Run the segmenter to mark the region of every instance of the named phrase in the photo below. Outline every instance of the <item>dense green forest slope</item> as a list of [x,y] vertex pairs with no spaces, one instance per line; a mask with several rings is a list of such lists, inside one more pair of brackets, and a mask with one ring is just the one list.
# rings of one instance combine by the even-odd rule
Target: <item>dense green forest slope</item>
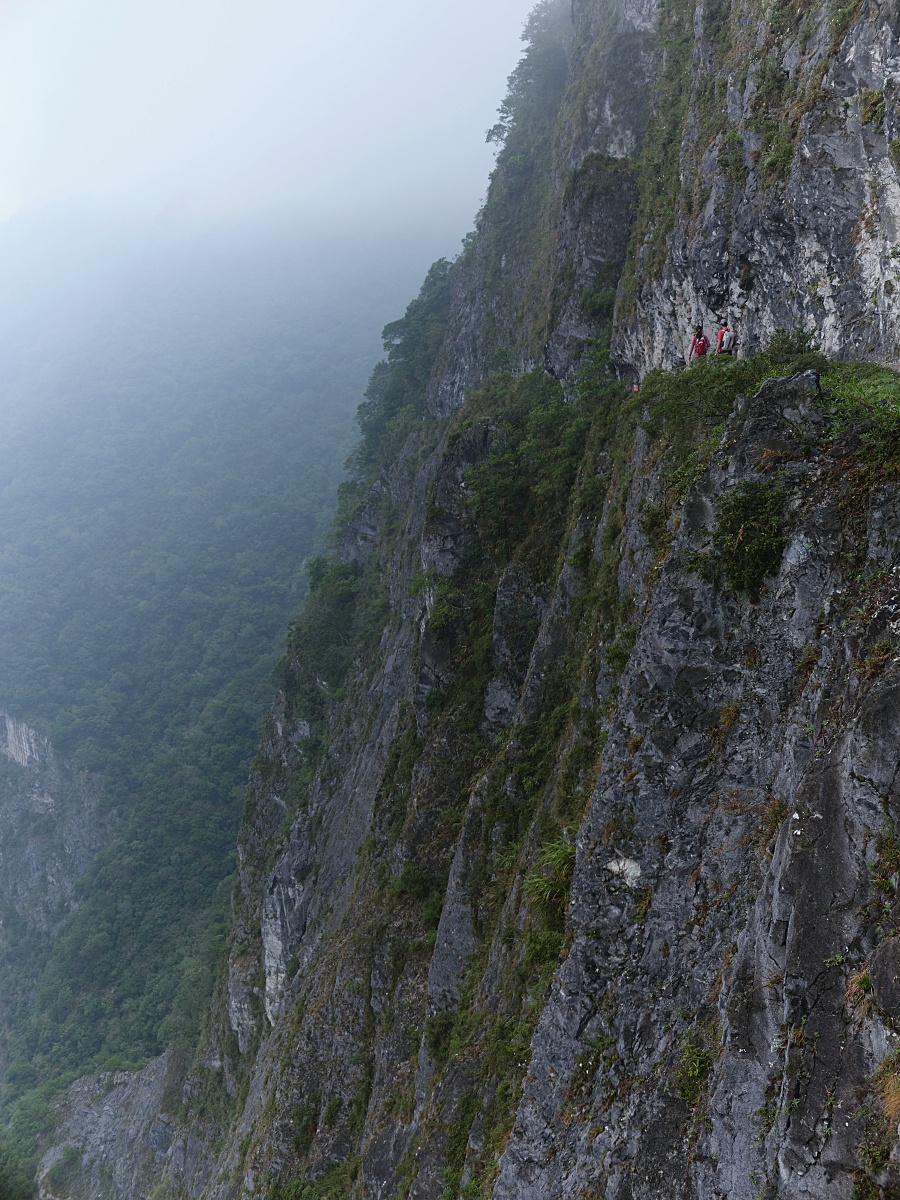
[[321,545],[351,440],[352,419],[379,343],[379,329],[407,287],[412,268],[382,251],[371,275],[372,251],[360,246],[317,251],[258,237],[250,244],[172,242],[133,254],[129,271],[92,282],[88,265],[68,283],[70,307],[35,296],[29,321],[5,312],[0,328],[8,368],[0,390],[0,708],[44,733],[69,769],[88,774],[101,800],[95,816],[104,847],[77,883],[70,914],[50,928],[39,928],[13,896],[4,896],[0,1016],[4,1032],[4,1093],[20,1138],[39,1132],[46,1120],[45,1098],[61,1080],[102,1065],[127,1065],[193,1040],[218,962],[244,784],[285,628],[303,596],[303,561]]

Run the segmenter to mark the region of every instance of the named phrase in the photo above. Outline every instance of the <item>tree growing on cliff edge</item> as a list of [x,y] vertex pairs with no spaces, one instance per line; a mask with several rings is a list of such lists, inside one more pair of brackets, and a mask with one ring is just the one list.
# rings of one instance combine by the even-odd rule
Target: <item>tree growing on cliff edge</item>
[[532,111],[546,107],[561,93],[566,81],[567,61],[564,40],[564,30],[572,24],[568,5],[555,0],[541,0],[528,18],[522,34],[527,49],[508,79],[508,92],[498,111],[499,120],[486,132],[486,141],[502,147],[517,124],[527,123]]

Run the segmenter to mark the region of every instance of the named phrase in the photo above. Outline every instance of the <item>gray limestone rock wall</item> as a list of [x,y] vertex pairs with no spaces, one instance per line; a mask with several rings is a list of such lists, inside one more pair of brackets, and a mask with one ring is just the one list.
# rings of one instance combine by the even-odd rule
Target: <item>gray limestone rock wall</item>
[[[617,318],[614,353],[642,373],[656,366],[676,366],[686,359],[694,324],[701,321],[710,337],[724,315],[737,332],[739,353],[750,353],[766,345],[777,328],[809,328],[827,354],[896,363],[900,288],[897,245],[900,211],[898,84],[900,17],[896,3],[777,5],[764,11],[741,0],[732,5],[697,4],[693,25],[694,47],[689,59],[657,80],[657,131],[670,119],[672,105],[684,114],[680,134],[665,152],[680,159],[678,173],[663,185],[653,176],[645,183],[641,206],[659,214],[650,222],[639,220]],[[672,188],[656,210],[653,187]]]
[[[47,737],[10,714],[0,713],[0,953],[3,963],[6,1003],[10,1006],[2,1014],[4,1024],[16,1006],[32,1000],[17,970],[23,945],[31,952],[51,944],[64,920],[77,904],[77,885],[106,844],[116,816],[105,802],[99,780],[60,761]],[[0,1072],[9,1065],[8,1036],[0,1036]]]
[[60,763],[47,738],[23,722],[5,713],[0,718],[0,817],[0,905],[6,912],[6,923],[17,922],[38,933],[52,935],[71,907],[75,886],[105,843],[111,814],[101,806],[99,782]]
[[[874,1105],[863,1100],[873,1074],[895,1055],[893,949],[876,909],[880,856],[897,815],[900,713],[897,669],[890,661],[872,678],[860,666],[861,646],[876,643],[897,618],[894,583],[852,613],[842,601],[847,533],[839,517],[840,485],[822,486],[833,464],[819,454],[795,472],[794,482],[804,499],[778,575],[758,604],[721,593],[690,570],[721,500],[767,451],[790,456],[821,424],[799,381],[769,384],[725,433],[722,450],[686,502],[672,552],[657,582],[629,662],[588,817],[579,834],[570,916],[573,939],[534,1038],[524,1095],[494,1193],[497,1197],[596,1195],[608,1197],[850,1197],[863,1178],[859,1145],[871,1140]],[[868,552],[893,581],[900,562],[900,542],[878,535]],[[870,526],[890,527],[893,495],[870,514]],[[878,1184],[891,1184],[894,1169],[884,1150]],[[872,972],[874,999],[853,987]]]
[[[525,145],[514,129],[500,153],[485,206],[477,218],[475,235],[464,256],[455,289],[455,302],[441,367],[434,379],[428,403],[435,414],[446,415],[492,370],[546,365],[559,379],[569,377],[583,353],[585,340],[600,335],[612,316],[616,288],[628,244],[637,193],[637,163],[650,113],[653,77],[659,60],[655,27],[656,0],[577,0],[557,5],[560,43],[564,46],[567,68],[553,120],[537,140],[529,127]],[[520,164],[523,154],[529,159],[527,171]]]
[[60,1115],[65,1131],[65,1141],[50,1150],[41,1163],[38,1179],[40,1200],[76,1193],[89,1196],[146,1195],[165,1164],[176,1122],[161,1111],[165,1089],[171,1068],[171,1054],[166,1054],[138,1073],[112,1072],[79,1081],[72,1087]]

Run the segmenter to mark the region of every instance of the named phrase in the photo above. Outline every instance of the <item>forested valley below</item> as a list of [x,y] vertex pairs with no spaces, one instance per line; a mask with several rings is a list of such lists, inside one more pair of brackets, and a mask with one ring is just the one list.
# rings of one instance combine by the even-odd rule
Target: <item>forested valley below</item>
[[[0,709],[48,737],[56,756],[97,791],[102,846],[65,906],[41,927],[4,894],[0,940],[1,1097],[11,1132],[6,1150],[8,1189],[30,1174],[30,1156],[48,1125],[52,1100],[70,1080],[93,1069],[132,1066],[170,1046],[191,1045],[217,968],[225,926],[244,785],[287,625],[303,598],[305,559],[323,544],[368,374],[379,353],[381,326],[396,314],[421,268],[413,246],[398,254],[360,242],[311,248],[294,236],[146,237],[112,245],[94,231],[26,229],[0,245],[0,425]],[[24,768],[0,759],[0,789],[20,787]]]

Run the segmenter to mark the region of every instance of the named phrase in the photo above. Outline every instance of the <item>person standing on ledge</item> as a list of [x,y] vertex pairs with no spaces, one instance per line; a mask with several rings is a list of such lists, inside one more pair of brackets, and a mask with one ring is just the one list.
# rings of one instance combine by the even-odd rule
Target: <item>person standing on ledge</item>
[[700,358],[706,355],[710,344],[708,338],[704,335],[702,324],[697,324],[691,344],[689,354],[688,363],[692,362],[696,358]]
[[717,342],[716,355],[722,354],[731,355],[733,351],[735,336],[729,326],[726,317],[720,321],[720,327],[716,334]]

